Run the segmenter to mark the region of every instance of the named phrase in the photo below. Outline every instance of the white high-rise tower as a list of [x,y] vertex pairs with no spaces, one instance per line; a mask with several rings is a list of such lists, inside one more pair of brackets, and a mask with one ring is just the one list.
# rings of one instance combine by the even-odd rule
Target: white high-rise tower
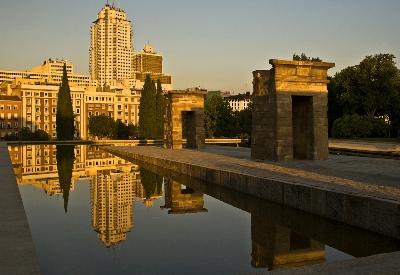
[[123,10],[112,5],[106,4],[98,14],[97,19],[91,27],[91,37],[90,56],[89,69],[92,80],[96,80],[102,85],[106,84],[110,85],[116,80],[130,80],[133,74],[132,70],[133,50],[133,27],[131,23],[127,18],[126,14]]

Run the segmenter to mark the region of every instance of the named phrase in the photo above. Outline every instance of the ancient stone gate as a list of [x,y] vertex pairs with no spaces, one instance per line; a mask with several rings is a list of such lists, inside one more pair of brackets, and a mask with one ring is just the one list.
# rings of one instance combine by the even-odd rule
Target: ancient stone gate
[[283,160],[300,159],[319,160],[328,158],[328,134],[327,111],[327,71],[335,65],[334,63],[301,61],[290,61],[273,59],[268,62],[274,67],[270,70],[259,70],[253,72],[253,101],[252,136],[252,147],[251,154],[253,159],[278,161]]
[[187,148],[194,148],[198,149],[203,147],[205,143],[204,114],[204,98],[207,91],[196,89],[192,90],[178,91],[170,91],[166,96],[165,131],[164,130],[165,147],[169,149],[182,149],[183,139],[183,129],[185,123],[185,127],[187,136]]

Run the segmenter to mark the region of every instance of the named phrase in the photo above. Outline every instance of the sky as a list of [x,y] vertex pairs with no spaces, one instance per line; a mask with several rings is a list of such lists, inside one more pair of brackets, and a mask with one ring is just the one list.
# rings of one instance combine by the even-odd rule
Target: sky
[[[348,66],[357,64],[367,55],[379,53],[391,53],[400,58],[400,0],[394,0],[200,0],[154,0],[150,1],[118,0],[115,4],[125,10],[134,26],[134,50],[141,50],[145,43],[149,42],[164,55],[164,72],[173,76],[174,89],[182,89],[199,86],[206,89],[239,92],[251,91],[252,71],[260,69],[269,69],[268,60],[273,58],[290,59],[294,53],[303,53],[336,63],[336,67],[330,71],[331,75]],[[0,0],[0,69],[25,70],[38,65],[48,58],[66,58],[74,64],[76,72],[87,74],[89,59],[90,27],[100,9],[104,6],[106,0]]]

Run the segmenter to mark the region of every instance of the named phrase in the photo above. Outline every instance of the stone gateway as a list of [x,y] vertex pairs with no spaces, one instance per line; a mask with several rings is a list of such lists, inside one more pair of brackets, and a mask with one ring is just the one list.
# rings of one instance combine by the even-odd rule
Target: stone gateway
[[186,128],[187,148],[201,149],[205,143],[204,114],[204,99],[206,91],[198,89],[192,89],[194,90],[176,91],[171,91],[165,95],[166,99],[165,124],[164,131],[165,147],[168,149],[182,149],[183,139],[183,128]]
[[273,59],[268,62],[272,65],[272,70],[258,70],[253,72],[253,96],[252,143],[251,158],[257,160],[267,160],[280,161],[296,159],[317,160],[327,159],[328,155],[327,89],[327,71],[335,66],[335,63],[303,61],[290,61]]

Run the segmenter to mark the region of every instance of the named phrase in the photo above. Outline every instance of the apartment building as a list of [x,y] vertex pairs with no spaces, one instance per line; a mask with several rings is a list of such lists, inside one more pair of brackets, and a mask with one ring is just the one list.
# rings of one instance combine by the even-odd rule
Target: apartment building
[[229,104],[233,111],[241,111],[247,109],[252,101],[250,92],[247,92],[247,93],[230,96],[225,97],[225,99]]
[[0,83],[4,82],[9,83],[13,82],[14,80],[25,79],[34,80],[43,82],[47,82],[50,84],[60,85],[62,78],[62,69],[65,62],[67,68],[67,72],[70,86],[82,86],[97,85],[97,81],[92,81],[89,76],[85,75],[75,74],[73,64],[67,60],[61,59],[49,59],[44,61],[41,65],[26,71],[22,71],[0,70]]
[[91,79],[98,80],[101,85],[107,84],[110,85],[112,80],[117,80],[132,79],[133,41],[133,27],[126,14],[123,10],[112,5],[106,4],[98,14],[96,19],[91,27],[91,42],[89,52],[90,57],[89,64],[89,68]]
[[[15,80],[11,85],[11,93],[22,101],[22,119],[23,117],[21,128],[26,127],[32,131],[43,130],[47,132],[51,138],[56,138],[56,124],[57,102],[59,87],[57,84],[48,84],[45,80],[44,82],[25,79],[18,80]],[[87,132],[86,119],[84,109],[84,98],[85,88],[81,86],[71,86],[71,97],[73,109],[75,116],[75,136],[83,138],[83,139],[87,137]]]
[[148,44],[146,44],[141,52],[135,53],[133,59],[133,72],[135,81],[135,85],[136,89],[142,89],[147,75],[150,75],[151,79],[155,81],[160,80],[163,90],[172,90],[172,79],[171,75],[163,74],[163,56],[155,51],[154,47]]
[[22,122],[22,103],[20,97],[15,96],[0,95],[0,137],[2,138],[7,135],[13,135],[17,134],[21,128]]

